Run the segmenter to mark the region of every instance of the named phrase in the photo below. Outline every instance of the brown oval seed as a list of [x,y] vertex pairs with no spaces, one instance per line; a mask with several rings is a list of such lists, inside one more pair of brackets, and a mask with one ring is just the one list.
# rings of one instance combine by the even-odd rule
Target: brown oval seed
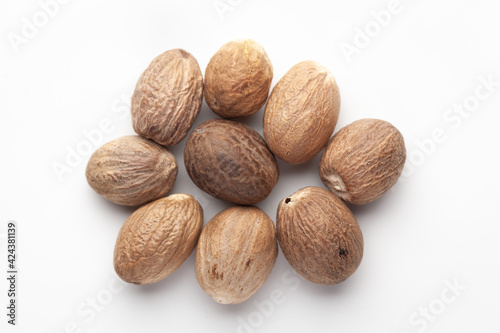
[[239,204],[248,205],[257,203],[265,199],[270,193],[278,180],[279,173],[277,163],[261,136],[248,126],[234,121],[221,119],[212,119],[203,123],[191,133],[187,141],[184,153],[184,160],[187,172],[193,181],[198,187],[216,198]]
[[361,205],[374,201],[390,189],[398,180],[403,170],[406,158],[406,150],[403,136],[395,127],[386,121],[375,119],[361,119],[339,130],[329,142],[322,155],[320,162],[320,177],[325,184],[332,192],[351,204]]
[[177,163],[172,153],[162,146],[150,140],[137,136],[125,136],[106,143],[94,152],[88,162],[86,170],[86,177],[89,184],[98,194],[115,203],[128,206],[137,206],[156,199],[165,195],[171,190],[174,185],[177,174]]
[[181,49],[175,49],[166,52],[155,58],[141,76],[137,83],[132,99],[132,115],[133,127],[137,134],[155,141],[160,144],[167,146],[175,145],[185,137],[199,113],[203,97],[203,77],[197,61],[191,54]]
[[201,206],[192,196],[185,194],[174,194],[165,198],[161,198],[138,209],[131,215],[123,225],[117,238],[114,253],[114,267],[117,274],[126,282],[137,284],[149,284],[157,282],[163,279],[179,268],[192,252],[196,245],[203,226],[203,212]]
[[273,68],[268,56],[264,49],[261,45],[250,39],[229,42],[220,48],[211,59],[205,71],[205,99],[209,107],[219,116],[229,118],[248,116],[258,111],[266,102],[273,76]]
[[263,211],[256,207],[238,206],[226,209],[211,219],[202,231],[196,252],[195,267],[196,277],[203,290],[217,302],[225,304],[234,304],[243,302],[255,294],[267,279],[271,272],[277,256],[278,248],[275,230],[273,222]]
[[279,158],[291,164],[300,164],[309,161],[325,146],[333,132],[338,119],[340,107],[340,94],[335,80],[330,71],[316,62],[312,61],[304,61],[291,68],[275,86],[267,103],[264,116],[264,137],[271,151]]
[[306,279],[315,283],[329,285],[338,283],[343,281],[353,274],[360,264],[363,254],[363,237],[357,221],[344,203],[332,193],[319,187],[306,187],[294,193],[279,204],[277,216],[277,231],[280,246],[286,259],[295,270]]

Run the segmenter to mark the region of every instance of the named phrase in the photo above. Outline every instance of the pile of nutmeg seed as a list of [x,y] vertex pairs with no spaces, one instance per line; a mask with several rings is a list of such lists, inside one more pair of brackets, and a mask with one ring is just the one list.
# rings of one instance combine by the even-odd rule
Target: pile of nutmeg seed
[[[251,40],[237,40],[223,45],[211,59],[206,69],[204,82],[198,63],[190,53],[180,49],[170,50],[155,58],[139,79],[133,95],[131,108],[134,131],[140,136],[125,136],[104,144],[91,156],[86,169],[86,180],[96,192],[114,203],[130,206],[141,206],[126,221],[119,232],[114,251],[114,269],[123,280],[135,284],[151,284],[163,279],[179,268],[197,246],[195,262],[196,277],[203,290],[218,303],[240,303],[252,296],[264,283],[272,271],[278,252],[278,242],[288,262],[303,277],[317,284],[337,284],[352,275],[361,262],[363,254],[363,237],[356,219],[343,201],[357,205],[365,204],[379,198],[397,182],[405,163],[406,153],[403,137],[397,129],[388,122],[375,119],[361,119],[343,128],[330,139],[337,122],[340,106],[339,90],[331,72],[316,62],[304,61],[292,67],[275,86],[268,100],[273,74],[272,64],[262,46]],[[225,118],[250,116],[266,104],[263,122],[264,138],[247,125],[227,119],[210,119],[199,126],[189,135],[184,152],[184,163],[190,178],[201,189],[216,198],[238,204],[219,213],[203,227],[203,212],[199,203],[189,194],[165,195],[172,189],[177,175],[177,162],[166,147],[179,143],[188,133],[200,111],[204,95],[207,105],[218,115]],[[306,187],[283,199],[277,208],[276,229],[270,217],[253,205],[265,199],[278,181],[279,171],[275,156],[291,164],[299,164],[309,161],[323,149],[318,173],[330,191],[317,187]]]

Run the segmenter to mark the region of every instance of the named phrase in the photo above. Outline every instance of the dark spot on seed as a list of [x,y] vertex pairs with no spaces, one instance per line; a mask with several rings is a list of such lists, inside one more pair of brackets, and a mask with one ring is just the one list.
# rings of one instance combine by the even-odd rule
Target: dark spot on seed
[[348,254],[348,251],[345,249],[339,249],[339,255],[340,257],[344,256]]
[[216,157],[220,171],[225,174],[231,178],[235,178],[239,176],[240,174],[240,167],[238,163],[232,158],[223,153],[219,153]]
[[251,264],[251,259],[248,259],[248,260],[245,265],[247,269],[248,267],[249,269],[250,262]]
[[223,280],[223,273],[218,273],[217,270],[218,265],[216,264],[215,263],[213,267],[212,265],[212,269],[211,274],[213,277],[214,278],[218,280],[219,279]]
[[292,201],[291,200],[290,198],[286,198],[285,201],[286,205],[287,204]]

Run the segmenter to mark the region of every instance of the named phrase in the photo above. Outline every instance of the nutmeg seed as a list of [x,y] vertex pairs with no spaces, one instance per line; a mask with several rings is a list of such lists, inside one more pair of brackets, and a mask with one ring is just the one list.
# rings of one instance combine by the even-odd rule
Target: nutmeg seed
[[201,206],[192,196],[185,194],[174,194],[167,197],[159,199],[144,206],[135,211],[122,226],[117,239],[114,252],[114,267],[117,274],[126,282],[137,284],[151,284],[163,279],[179,268],[192,252],[196,245],[203,226],[203,212]]
[[106,143],[94,152],[88,162],[86,170],[86,177],[89,184],[98,194],[115,203],[128,206],[137,206],[164,196],[173,188],[177,173],[177,165],[174,155],[164,147],[150,140],[137,136],[124,136]]
[[267,147],[261,136],[248,126],[234,121],[222,119],[212,119],[203,123],[190,134],[185,147],[184,160],[187,172],[195,184],[201,189],[216,198],[239,204],[248,205],[254,204],[263,200],[269,195],[278,180],[279,173],[276,160]]
[[200,112],[203,96],[203,77],[197,61],[191,54],[181,49],[175,49],[166,52],[155,58],[141,76],[137,83],[132,99],[132,115],[133,127],[137,134],[155,141],[160,144],[167,146],[175,145],[185,137]]
[[274,88],[267,103],[264,116],[264,137],[271,151],[279,158],[291,164],[302,164],[313,158],[327,143],[335,128],[340,110],[340,95],[335,79],[329,70],[314,61],[304,61],[292,67],[281,79]]
[[274,224],[270,218],[263,211],[256,207],[236,206],[227,209],[219,213],[208,222],[201,234],[196,252],[195,265],[196,278],[204,291],[217,302],[225,304],[234,304],[243,302],[255,294],[264,283],[272,271],[278,252],[278,248]]
[[353,274],[360,264],[363,254],[363,238],[361,230],[354,216],[343,202],[331,192],[318,187],[306,187],[294,193],[279,204],[277,215],[277,230],[279,243],[285,257],[292,267],[301,275],[308,280],[318,284],[324,284],[329,285],[338,283],[343,281]]
[[321,179],[330,190],[344,200],[352,204],[361,205],[374,201],[390,189],[398,180],[403,170],[406,158],[406,150],[403,136],[395,127],[386,121],[375,119],[361,119],[343,128],[330,140],[321,157],[319,170]]
[[231,41],[220,48],[211,59],[205,71],[205,99],[209,107],[218,115],[222,117],[231,118],[251,115],[259,110],[266,102],[273,76],[273,70],[271,62],[263,47],[255,41],[248,39]]

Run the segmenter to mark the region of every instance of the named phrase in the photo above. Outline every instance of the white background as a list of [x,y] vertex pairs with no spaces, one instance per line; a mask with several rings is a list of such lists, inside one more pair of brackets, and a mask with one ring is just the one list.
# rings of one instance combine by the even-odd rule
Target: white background
[[[377,31],[372,12],[388,8],[390,1],[268,1],[264,0],[144,1],[67,0],[44,22],[43,6],[37,1],[0,1],[0,108],[1,116],[0,203],[0,269],[6,271],[5,233],[8,219],[19,222],[18,327],[6,325],[7,280],[0,278],[1,331],[16,332],[338,332],[499,332],[500,280],[499,157],[500,85],[487,90],[481,83],[482,78],[500,82],[500,26],[498,0],[402,0],[390,23]],[[319,286],[296,278],[281,252],[269,279],[260,291],[244,304],[227,306],[215,303],[201,289],[195,280],[193,255],[174,274],[157,284],[146,286],[120,285],[112,267],[112,255],[116,234],[132,210],[112,204],[92,192],[83,175],[89,155],[84,152],[59,179],[53,167],[58,163],[66,164],[69,152],[87,147],[84,132],[98,129],[103,120],[113,125],[91,149],[120,136],[133,134],[128,104],[137,79],[154,57],[171,48],[184,48],[196,57],[203,72],[211,56],[225,43],[236,38],[252,38],[263,45],[274,65],[274,85],[292,65],[307,59],[317,60],[333,72],[341,89],[342,109],[336,131],[356,119],[370,117],[386,119],[399,128],[405,137],[409,160],[403,177],[393,190],[372,204],[352,208],[364,233],[365,252],[362,264],[351,278],[337,286]],[[277,205],[284,197],[307,185],[323,186],[317,173],[319,156],[302,166],[291,166],[280,162],[280,180],[270,196],[258,205],[275,219]],[[194,194],[204,206],[205,222],[229,204],[205,196],[190,181],[183,164],[183,141],[172,149],[179,163],[179,174],[173,192]],[[357,53],[346,58],[340,46],[354,43],[358,29],[372,28],[369,41],[358,40]],[[262,133],[262,110],[243,121]],[[215,116],[204,104],[195,126]],[[35,17],[37,31],[21,31]],[[282,294],[279,304],[270,305],[272,292]],[[453,112],[453,107],[469,103],[462,115]],[[10,41],[15,37],[25,39],[17,46]],[[456,283],[463,289],[452,291],[448,285]],[[489,95],[478,99],[476,90]],[[227,7],[218,11],[213,4]]]

